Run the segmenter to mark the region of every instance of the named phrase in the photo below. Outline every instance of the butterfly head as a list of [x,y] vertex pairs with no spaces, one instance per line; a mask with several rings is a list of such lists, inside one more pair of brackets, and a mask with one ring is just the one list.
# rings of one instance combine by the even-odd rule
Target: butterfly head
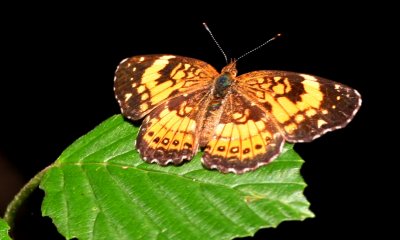
[[222,69],[221,74],[229,74],[233,77],[235,77],[237,74],[236,64],[236,60],[232,60],[231,62]]

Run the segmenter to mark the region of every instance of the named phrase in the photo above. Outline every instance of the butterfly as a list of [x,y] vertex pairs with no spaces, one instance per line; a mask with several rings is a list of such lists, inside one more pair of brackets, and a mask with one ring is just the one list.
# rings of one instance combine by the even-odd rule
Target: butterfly
[[185,160],[191,160],[200,148],[204,149],[202,163],[206,168],[218,170],[223,173],[232,172],[238,174],[253,170],[272,161],[281,153],[284,143],[309,142],[329,131],[345,127],[353,118],[361,106],[361,96],[356,90],[337,82],[311,75],[285,71],[264,70],[251,72],[237,76],[236,62],[233,61],[225,66],[220,73],[208,63],[192,58],[173,55],[142,55],[123,60],[116,70],[114,84],[115,95],[124,116],[133,120],[144,119],[137,137],[136,146],[143,160],[161,165],[180,164]]

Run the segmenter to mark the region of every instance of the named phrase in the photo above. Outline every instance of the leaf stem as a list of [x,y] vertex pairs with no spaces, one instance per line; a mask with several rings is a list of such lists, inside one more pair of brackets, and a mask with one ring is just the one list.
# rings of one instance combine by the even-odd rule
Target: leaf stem
[[52,167],[52,165],[50,165],[42,170],[38,173],[31,179],[30,179],[28,183],[23,186],[23,187],[8,205],[4,215],[4,219],[12,229],[16,216],[18,211],[21,206],[34,190],[37,188],[41,181],[43,176],[48,169]]

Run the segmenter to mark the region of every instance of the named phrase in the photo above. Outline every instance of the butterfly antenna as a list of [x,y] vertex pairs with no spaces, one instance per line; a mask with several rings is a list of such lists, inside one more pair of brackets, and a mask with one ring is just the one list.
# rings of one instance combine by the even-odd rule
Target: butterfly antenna
[[220,51],[223,55],[225,59],[226,63],[228,63],[227,55],[225,53],[215,38],[211,31],[208,27],[206,23],[203,23],[203,24],[205,28],[209,33],[215,43],[216,44]]
[[270,39],[266,41],[260,45],[253,49],[245,53],[235,60],[237,61],[242,58],[255,51],[259,49],[267,44],[272,41],[276,39],[276,38],[281,36],[282,34],[279,33]]

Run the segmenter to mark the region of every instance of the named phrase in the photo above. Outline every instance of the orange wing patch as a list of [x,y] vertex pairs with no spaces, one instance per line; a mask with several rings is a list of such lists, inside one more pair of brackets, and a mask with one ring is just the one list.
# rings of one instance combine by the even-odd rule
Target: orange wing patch
[[254,169],[271,161],[281,152],[284,141],[282,136],[274,124],[263,111],[235,92],[227,96],[227,100],[224,104],[224,108],[219,122],[211,139],[206,146],[202,160],[203,164],[209,168],[215,168],[222,172],[229,172],[242,173]]

